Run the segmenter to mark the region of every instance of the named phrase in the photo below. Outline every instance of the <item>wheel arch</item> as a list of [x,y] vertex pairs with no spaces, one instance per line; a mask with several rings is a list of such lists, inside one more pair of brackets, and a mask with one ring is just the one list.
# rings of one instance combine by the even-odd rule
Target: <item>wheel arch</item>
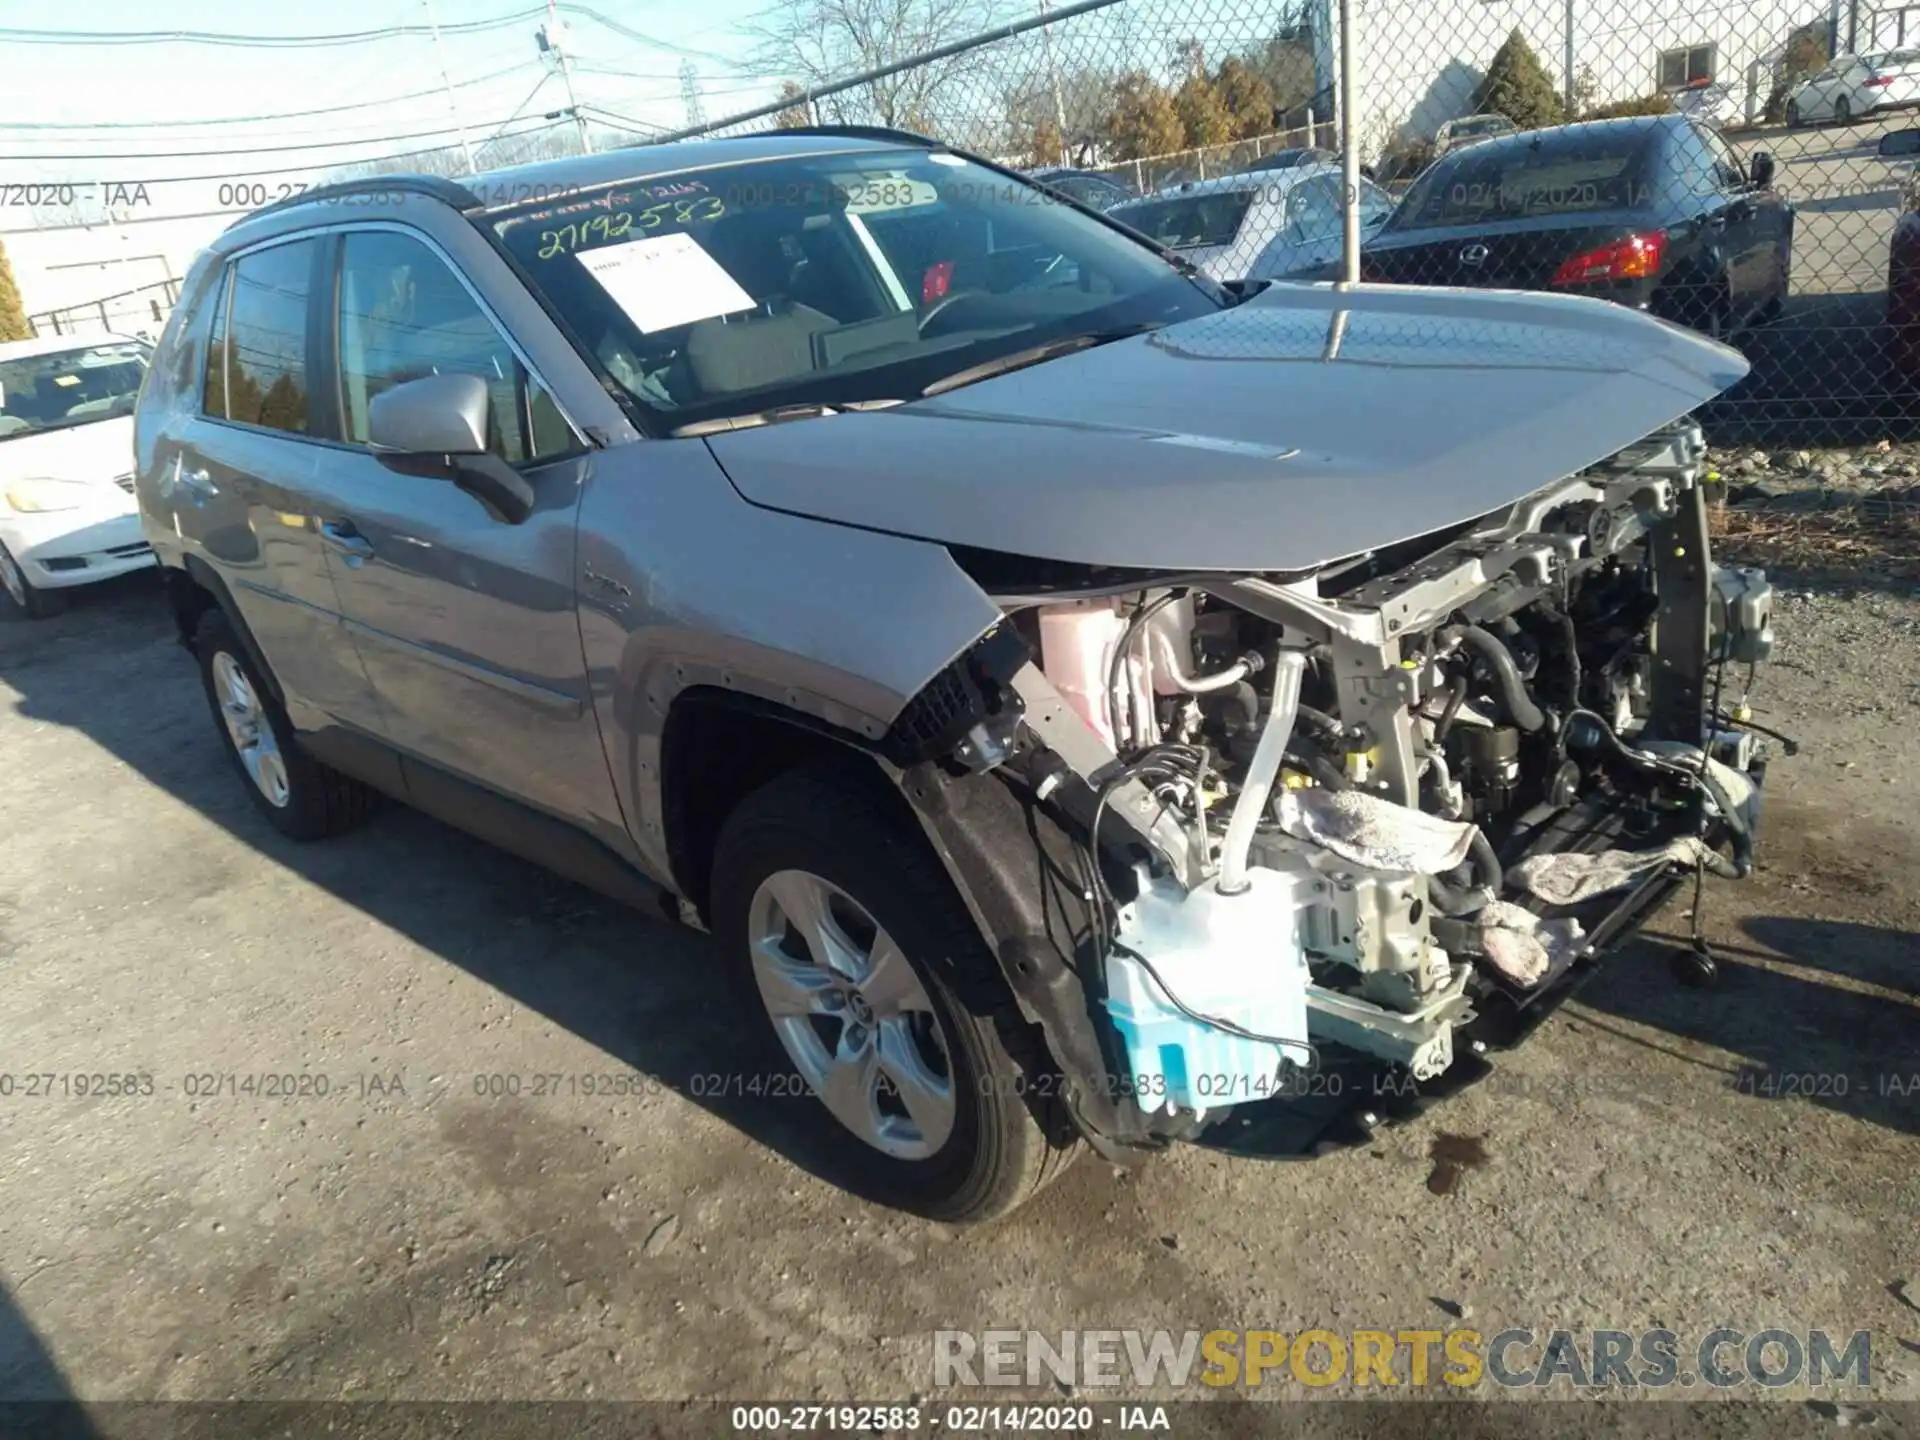
[[200,556],[188,555],[183,566],[163,566],[163,586],[181,645],[192,648],[201,621],[209,611],[218,610],[232,627],[257,673],[262,676],[276,702],[285,707],[285,698],[280,683],[221,575]]
[[659,758],[660,812],[672,881],[676,891],[710,923],[711,872],[716,843],[728,817],[749,795],[794,769],[817,765],[843,766],[848,775],[889,791],[879,759],[860,736],[780,703],[715,686],[694,685],[675,696],[661,731]]

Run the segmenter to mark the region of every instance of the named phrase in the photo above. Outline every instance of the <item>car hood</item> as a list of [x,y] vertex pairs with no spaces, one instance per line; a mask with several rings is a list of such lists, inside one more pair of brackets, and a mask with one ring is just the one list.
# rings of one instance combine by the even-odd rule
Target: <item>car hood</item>
[[129,416],[121,416],[31,433],[0,436],[0,480],[8,481],[26,477],[47,477],[83,481],[109,482],[134,470],[133,419]]
[[1594,300],[1503,292],[1275,284],[1235,308],[1050,361],[894,409],[842,414],[711,436],[707,443],[746,500],[789,513],[963,546],[1067,562],[1156,569],[1250,571],[1303,569],[1474,519],[1612,454],[1726,389],[1749,369],[1738,352],[1630,310]]

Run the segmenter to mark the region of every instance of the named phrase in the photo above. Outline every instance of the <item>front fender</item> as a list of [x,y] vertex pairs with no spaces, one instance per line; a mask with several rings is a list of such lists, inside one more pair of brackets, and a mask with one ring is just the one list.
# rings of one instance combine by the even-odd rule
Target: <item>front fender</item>
[[771,511],[749,504],[731,487],[704,441],[638,440],[600,455],[582,499],[576,563],[583,651],[607,760],[641,859],[658,879],[671,873],[661,795],[660,747],[668,716],[683,691],[699,686],[765,701],[870,743],[877,742],[912,697],[1002,615],[942,546]]

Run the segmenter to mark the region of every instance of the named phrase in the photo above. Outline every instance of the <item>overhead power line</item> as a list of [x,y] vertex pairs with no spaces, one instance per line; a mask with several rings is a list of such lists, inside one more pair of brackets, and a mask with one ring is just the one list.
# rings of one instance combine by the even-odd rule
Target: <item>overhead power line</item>
[[[383,163],[449,150],[454,147],[442,145],[376,155],[312,161],[304,164],[241,170],[229,170],[179,175],[113,177],[128,185],[138,184],[149,185],[205,181],[225,181],[291,174],[309,174],[320,171]],[[544,121],[528,128],[492,137],[494,142],[540,134],[561,127],[566,121]]]
[[[412,36],[429,37],[433,30],[428,24],[390,26],[361,31],[308,35],[281,35],[182,30],[150,31],[97,31],[0,28],[0,41],[33,44],[123,45],[180,43],[267,48],[299,48],[351,45]],[[476,34],[521,23],[544,12],[537,7],[487,19],[459,22],[440,27],[443,34]]]
[[431,129],[400,134],[382,134],[343,139],[337,138],[289,144],[249,146],[245,145],[225,145],[218,149],[121,152],[88,151],[80,152],[17,154],[0,154],[0,162],[39,161],[152,160],[213,158],[230,155],[285,153],[307,150],[335,150],[361,145],[458,135],[458,126],[442,126]]
[[[90,31],[67,29],[0,28],[0,42],[53,45],[88,45],[194,44],[235,47],[290,49],[356,45],[401,38],[432,36],[432,26],[424,24],[403,24],[358,31],[294,35],[187,30],[123,31]],[[635,30],[589,6],[573,3],[557,3],[555,10],[588,18],[615,33],[646,46],[676,54],[693,56],[733,67],[735,62],[717,53],[684,46]],[[489,18],[451,23],[439,27],[441,35],[475,34],[502,29],[546,14],[546,7],[536,7]]]
[[[446,87],[438,86],[429,89],[311,109],[246,116],[227,116],[195,119],[81,122],[0,121],[0,131],[86,131],[138,130],[146,132],[231,125],[265,123],[366,110],[386,105],[443,95]],[[472,78],[453,82],[453,88],[462,89],[483,84],[523,71],[536,61],[524,60],[513,65]]]

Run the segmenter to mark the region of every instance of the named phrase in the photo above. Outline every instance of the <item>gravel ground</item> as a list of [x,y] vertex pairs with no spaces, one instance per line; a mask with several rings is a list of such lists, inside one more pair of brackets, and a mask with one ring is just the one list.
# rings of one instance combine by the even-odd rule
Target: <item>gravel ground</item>
[[[1485,1082],[1363,1148],[1305,1163],[1261,1163],[1185,1148],[1128,1173],[1086,1162],[1008,1222],[969,1232],[930,1226],[853,1201],[814,1177],[803,1101],[705,1093],[744,1063],[736,1019],[715,998],[710,941],[642,919],[404,810],[325,847],[295,847],[259,822],[226,766],[192,672],[144,579],[89,596],[58,621],[0,626],[0,1008],[6,1073],[147,1075],[153,1094],[0,1098],[0,1395],[117,1398],[898,1398],[929,1394],[935,1328],[1426,1328],[1521,1327],[1873,1331],[1874,1389],[1832,1400],[1920,1399],[1920,1094],[1885,1093],[1886,1077],[1920,1076],[1920,839],[1920,603],[1907,593],[1795,590],[1778,613],[1779,651],[1755,710],[1804,744],[1773,767],[1760,873],[1707,891],[1706,926],[1724,961],[1717,991],[1677,988],[1654,942],[1624,952]],[[196,1094],[248,1073],[326,1077],[325,1095]],[[628,1094],[531,1094],[540,1076],[637,1076]],[[1476,1136],[1488,1158],[1436,1194],[1432,1153]],[[1849,1415],[1794,1387],[1766,1417]],[[1685,935],[1678,906],[1652,929]]]

